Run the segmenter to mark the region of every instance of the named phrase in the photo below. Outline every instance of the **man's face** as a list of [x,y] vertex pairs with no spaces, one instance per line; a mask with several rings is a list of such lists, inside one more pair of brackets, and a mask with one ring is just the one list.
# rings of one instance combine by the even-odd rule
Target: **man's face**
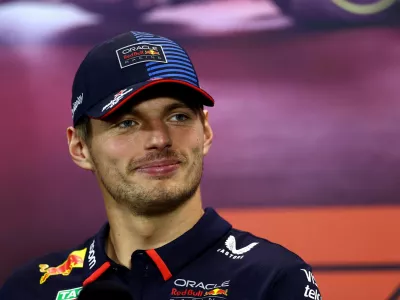
[[92,137],[88,150],[91,161],[92,168],[104,193],[108,194],[118,203],[128,206],[131,211],[139,215],[158,215],[172,211],[183,204],[193,196],[199,187],[202,175],[203,163],[203,156],[207,154],[211,143],[212,133],[207,120],[203,123],[199,112],[176,99],[167,97],[159,97],[137,103],[128,103],[106,120],[92,120]]

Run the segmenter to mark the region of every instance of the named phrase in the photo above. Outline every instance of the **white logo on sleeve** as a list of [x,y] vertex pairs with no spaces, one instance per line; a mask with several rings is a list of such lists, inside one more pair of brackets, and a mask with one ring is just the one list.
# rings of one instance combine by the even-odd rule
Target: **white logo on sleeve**
[[304,297],[307,298],[315,300],[322,300],[322,297],[319,292],[317,283],[316,282],[315,278],[312,273],[312,272],[305,269],[301,269],[305,274],[308,282],[311,284],[315,285],[316,288],[314,289],[310,288],[310,287],[308,284],[305,288],[305,290]]
[[235,237],[231,235],[232,236],[229,236],[225,242],[225,245],[228,250],[224,249],[218,249],[217,252],[224,254],[230,258],[235,259],[241,259],[244,257],[243,254],[248,252],[249,251],[258,244],[258,242],[254,242],[242,248],[238,249],[236,247],[236,241]]
[[89,266],[91,270],[95,265],[96,263],[95,251],[94,248],[95,244],[95,240],[93,240],[92,244],[90,246],[88,258],[89,262]]
[[231,235],[232,236],[229,236],[225,243],[226,247],[234,254],[239,255],[241,255],[249,251],[255,246],[259,243],[256,242],[252,243],[242,248],[238,249],[236,249],[236,241],[235,237]]

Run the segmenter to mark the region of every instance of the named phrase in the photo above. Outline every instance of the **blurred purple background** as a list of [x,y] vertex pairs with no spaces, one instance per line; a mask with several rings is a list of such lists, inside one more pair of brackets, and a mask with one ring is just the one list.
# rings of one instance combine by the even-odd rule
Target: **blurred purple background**
[[3,199],[0,212],[2,251],[0,284],[17,265],[39,255],[73,245],[96,231],[105,219],[101,196],[93,176],[77,168],[69,158],[65,130],[71,123],[70,105],[71,87],[75,71],[86,53],[94,44],[121,32],[132,30],[150,31],[176,39],[186,47],[197,68],[201,85],[216,98],[216,106],[210,109],[210,118],[215,134],[212,150],[206,161],[202,186],[205,205],[218,208],[243,207],[302,207],[400,204],[400,35],[398,3],[386,8],[373,7],[374,1],[354,1],[357,12],[348,13],[330,1],[303,1],[310,9],[299,8],[300,0],[271,2],[251,0],[199,1],[156,1],[77,1],[0,1],[0,93],[3,111],[0,125],[3,129],[1,187]]

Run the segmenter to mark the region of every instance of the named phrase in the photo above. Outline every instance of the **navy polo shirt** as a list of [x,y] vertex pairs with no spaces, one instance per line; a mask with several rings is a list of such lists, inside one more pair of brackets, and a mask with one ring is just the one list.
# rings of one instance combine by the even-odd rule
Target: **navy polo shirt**
[[105,243],[109,228],[107,223],[98,234],[76,247],[60,253],[54,253],[38,259],[16,271],[6,282],[0,291],[0,300],[76,300],[82,287],[93,281],[112,280],[123,282],[131,291],[134,299],[155,300],[191,300],[195,299],[218,300],[228,299],[233,300],[306,300],[311,299],[318,300],[322,298],[310,266],[294,253],[275,243],[234,228],[211,208],[206,208],[205,213],[195,226],[175,240],[157,249],[137,250],[132,253],[130,269],[117,264],[108,258],[105,252]]

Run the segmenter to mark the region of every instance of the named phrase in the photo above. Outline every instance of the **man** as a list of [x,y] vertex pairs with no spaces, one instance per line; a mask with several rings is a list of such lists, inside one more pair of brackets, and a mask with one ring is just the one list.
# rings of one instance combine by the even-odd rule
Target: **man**
[[120,35],[93,48],[79,67],[74,80],[72,103],[73,126],[67,129],[69,151],[73,161],[81,168],[93,172],[103,195],[108,221],[98,233],[80,245],[61,253],[54,253],[39,259],[15,272],[0,291],[0,300],[65,300],[76,299],[84,286],[94,282],[115,281],[128,287],[134,299],[248,299],[279,300],[322,299],[310,267],[300,257],[279,245],[234,228],[211,208],[203,210],[199,186],[202,176],[203,158],[211,148],[213,133],[203,106],[214,106],[214,99],[200,88],[195,70],[185,50],[169,39],[148,33],[130,32]]

